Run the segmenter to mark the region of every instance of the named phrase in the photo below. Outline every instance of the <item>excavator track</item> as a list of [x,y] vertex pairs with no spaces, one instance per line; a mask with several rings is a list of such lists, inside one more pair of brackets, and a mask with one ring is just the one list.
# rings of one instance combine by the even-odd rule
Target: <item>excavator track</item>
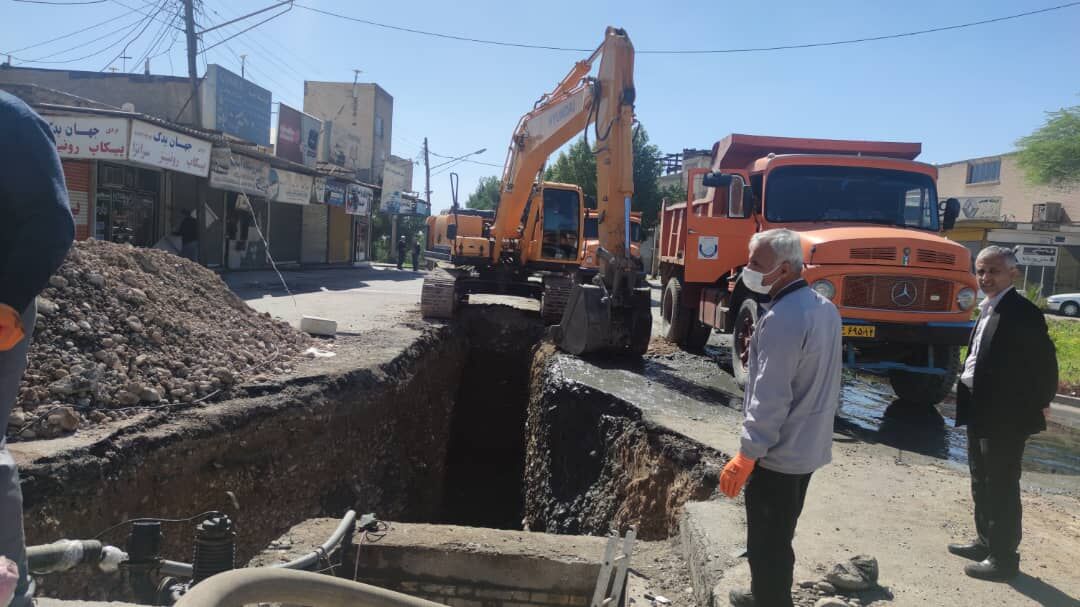
[[569,278],[558,276],[546,276],[543,282],[543,292],[541,302],[541,314],[543,322],[547,325],[560,323],[572,290],[572,283]]
[[421,295],[421,308],[422,316],[426,318],[437,318],[448,319],[453,318],[457,307],[458,297],[456,291],[456,277],[442,269],[434,269],[424,278]]

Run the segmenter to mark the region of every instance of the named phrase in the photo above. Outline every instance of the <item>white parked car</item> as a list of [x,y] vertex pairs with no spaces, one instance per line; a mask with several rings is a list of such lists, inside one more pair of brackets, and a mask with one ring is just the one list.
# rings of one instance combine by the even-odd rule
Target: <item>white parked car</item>
[[1066,316],[1075,317],[1080,315],[1080,293],[1062,293],[1050,296],[1046,300],[1046,309],[1051,312],[1058,313]]

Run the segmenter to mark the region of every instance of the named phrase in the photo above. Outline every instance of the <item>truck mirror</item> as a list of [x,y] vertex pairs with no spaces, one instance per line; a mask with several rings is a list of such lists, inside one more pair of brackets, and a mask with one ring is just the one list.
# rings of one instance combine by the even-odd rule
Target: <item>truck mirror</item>
[[730,218],[746,218],[750,216],[752,212],[752,208],[747,203],[752,201],[752,198],[745,198],[745,183],[740,175],[729,175],[725,176],[729,182],[728,195],[728,214]]
[[954,198],[948,198],[942,205],[943,209],[942,226],[941,225],[943,231],[947,231],[952,230],[955,226],[956,220],[960,213],[960,203],[958,199]]
[[705,187],[727,187],[731,182],[733,176],[717,172],[711,172],[704,175],[702,181],[702,185]]

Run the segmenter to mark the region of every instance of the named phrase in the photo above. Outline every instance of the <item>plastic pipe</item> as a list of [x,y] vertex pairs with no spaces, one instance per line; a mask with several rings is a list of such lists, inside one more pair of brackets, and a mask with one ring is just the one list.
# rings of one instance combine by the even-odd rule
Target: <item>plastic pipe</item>
[[288,603],[318,607],[445,607],[437,603],[384,589],[335,577],[304,571],[265,567],[234,570],[218,574],[207,579],[192,588],[176,603],[176,607],[232,607],[260,603]]
[[300,570],[307,570],[319,563],[320,559],[328,557],[332,550],[341,543],[345,536],[354,529],[356,514],[355,510],[348,510],[329,539],[318,548],[294,560],[284,563],[272,565],[269,567]]
[[101,558],[103,546],[99,540],[71,540],[63,539],[48,545],[32,546],[27,548],[27,560],[30,571],[36,574],[46,574],[67,571],[87,560],[96,562]]

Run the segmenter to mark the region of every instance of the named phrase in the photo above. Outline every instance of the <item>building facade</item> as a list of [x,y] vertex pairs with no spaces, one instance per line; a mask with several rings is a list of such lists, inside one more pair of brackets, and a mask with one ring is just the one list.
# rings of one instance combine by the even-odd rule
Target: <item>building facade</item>
[[1080,188],[1037,186],[1030,183],[1017,163],[1016,152],[970,159],[938,165],[938,199],[955,198],[959,200],[961,211],[955,229],[947,233],[948,237],[966,246],[973,254],[990,243],[1018,248],[1022,265],[1019,286],[1041,285],[1041,291],[1045,296],[1057,292],[1080,290]]

